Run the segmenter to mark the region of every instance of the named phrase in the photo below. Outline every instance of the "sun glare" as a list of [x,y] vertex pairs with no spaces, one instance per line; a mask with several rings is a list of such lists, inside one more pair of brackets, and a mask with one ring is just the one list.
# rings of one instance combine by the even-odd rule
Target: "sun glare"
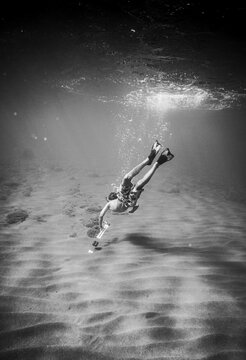
[[194,86],[175,86],[170,84],[166,87],[161,86],[159,87],[147,87],[144,89],[141,88],[130,93],[126,95],[124,100],[124,104],[129,106],[138,107],[140,106],[145,108],[150,111],[159,112],[165,112],[174,109],[192,109],[201,107],[204,102],[208,99],[209,95],[206,91],[201,89]]

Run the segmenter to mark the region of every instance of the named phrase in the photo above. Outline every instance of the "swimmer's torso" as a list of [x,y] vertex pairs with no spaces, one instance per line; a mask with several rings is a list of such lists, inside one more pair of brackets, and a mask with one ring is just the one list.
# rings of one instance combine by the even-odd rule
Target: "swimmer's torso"
[[111,200],[110,203],[110,210],[114,212],[118,212],[120,213],[126,211],[128,208],[129,207],[117,199],[113,200]]

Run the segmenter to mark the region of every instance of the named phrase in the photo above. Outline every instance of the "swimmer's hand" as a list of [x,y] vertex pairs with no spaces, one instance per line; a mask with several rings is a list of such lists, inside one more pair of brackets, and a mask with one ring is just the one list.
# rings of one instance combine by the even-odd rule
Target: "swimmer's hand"
[[109,201],[104,207],[100,213],[99,216],[99,224],[100,230],[103,230],[104,229],[103,222],[104,222],[103,219],[105,214],[109,209],[110,205]]
[[110,227],[110,223],[106,222],[108,221],[103,221],[102,224],[99,225],[100,229],[100,231],[101,231],[108,227],[109,225]]
[[129,213],[134,213],[139,207],[139,205],[134,205],[136,206],[133,206],[132,210],[129,211]]
[[100,231],[104,230],[105,226],[105,223],[104,222],[99,225]]

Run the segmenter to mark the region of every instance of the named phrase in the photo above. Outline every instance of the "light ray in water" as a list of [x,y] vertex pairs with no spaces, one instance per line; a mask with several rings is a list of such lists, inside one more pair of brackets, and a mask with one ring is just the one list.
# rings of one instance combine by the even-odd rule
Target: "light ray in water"
[[123,109],[115,116],[117,130],[116,133],[116,140],[119,145],[119,156],[122,166],[118,179],[120,182],[120,178],[128,171],[133,164],[133,160],[137,162],[141,161],[145,153],[147,153],[152,142],[157,138],[164,146],[168,141],[172,135],[169,129],[168,112],[177,109],[193,109],[200,108],[203,103],[207,100],[208,94],[206,91],[193,86],[186,86],[188,85],[178,86],[173,84],[166,88],[159,86],[152,87],[148,86],[142,87],[127,94],[122,101]]
[[[106,79],[110,82],[118,89],[118,95],[112,94],[105,95],[88,92],[86,87],[88,80],[90,85],[95,82],[97,85],[105,80],[95,77],[91,78],[83,77],[78,79],[74,79],[66,83],[60,84],[65,91],[71,92],[85,96],[89,96],[93,100],[102,102],[109,105],[114,104],[115,117],[115,138],[120,166],[116,182],[120,181],[121,177],[133,166],[138,162],[142,160],[154,139],[158,139],[163,145],[168,144],[172,134],[169,129],[169,112],[174,111],[199,109],[204,110],[219,110],[233,108],[242,105],[246,95],[235,91],[222,88],[202,88],[194,84],[196,79],[184,79],[183,82],[166,80],[163,76],[152,78],[147,77],[143,80],[135,77],[131,78],[124,77],[118,78],[114,73],[111,78]],[[123,90],[128,93],[122,94]]]

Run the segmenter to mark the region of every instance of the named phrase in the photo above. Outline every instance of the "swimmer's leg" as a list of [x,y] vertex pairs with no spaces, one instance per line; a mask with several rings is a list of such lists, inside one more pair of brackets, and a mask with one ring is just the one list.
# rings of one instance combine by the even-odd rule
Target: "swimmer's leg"
[[174,155],[170,152],[169,148],[166,148],[161,154],[159,158],[154,164],[151,169],[147,172],[143,178],[138,181],[135,187],[136,190],[140,190],[141,189],[148,183],[158,167],[162,164],[173,159],[174,157]]
[[145,175],[142,179],[139,180],[135,186],[135,189],[138,190],[142,189],[150,180],[159,166],[159,165],[156,161],[153,166],[151,168]]
[[137,175],[138,175],[141,170],[147,165],[148,165],[149,161],[149,159],[147,158],[135,167],[128,173],[125,175],[123,180],[126,179],[130,180]]
[[141,170],[147,165],[151,165],[155,157],[159,151],[161,147],[161,144],[156,140],[154,144],[152,146],[150,154],[146,159],[135,167],[128,173],[124,176],[123,183],[124,181],[125,180],[130,180],[137,175],[138,175]]

